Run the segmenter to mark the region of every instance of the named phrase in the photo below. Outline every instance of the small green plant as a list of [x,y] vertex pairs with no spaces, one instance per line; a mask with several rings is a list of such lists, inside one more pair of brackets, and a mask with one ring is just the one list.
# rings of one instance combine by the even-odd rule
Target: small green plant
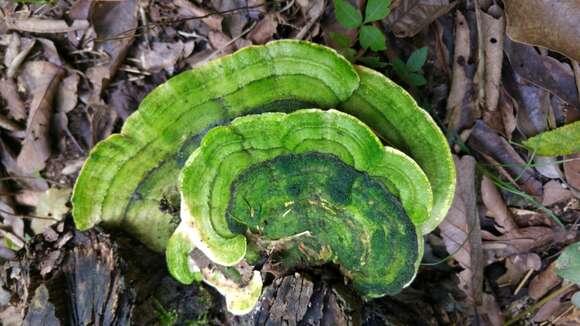
[[[347,28],[352,29],[358,28],[358,38],[361,46],[365,49],[370,49],[373,51],[380,51],[385,50],[387,46],[385,36],[381,30],[371,24],[372,22],[381,20],[389,14],[390,10],[390,0],[368,0],[366,6],[364,20],[360,11],[345,0],[334,0],[335,13],[336,17],[340,24]],[[341,40],[336,42],[340,44]]]
[[178,318],[177,312],[174,310],[168,310],[160,303],[158,299],[154,298],[153,299],[153,303],[155,307],[155,313],[158,319],[159,323],[159,325],[166,326],[174,326]]
[[[384,33],[376,27],[372,25],[372,22],[380,20],[388,16],[390,9],[390,0],[371,0],[367,2],[364,21],[360,11],[345,0],[334,0],[335,12],[336,17],[339,23],[346,28],[359,28],[357,38],[362,48],[366,50],[381,51],[387,49],[387,44]],[[332,39],[339,47],[338,51],[346,57],[352,62],[359,62],[369,67],[376,69],[383,69],[390,66],[398,77],[407,84],[414,87],[422,86],[426,84],[426,80],[422,73],[421,68],[425,64],[428,54],[428,47],[419,48],[412,52],[406,62],[399,58],[395,58],[392,63],[383,62],[380,57],[374,56],[361,56],[365,53],[359,53],[350,47],[351,40],[346,36],[335,32],[330,35]]]
[[399,58],[395,58],[392,63],[393,69],[397,76],[406,83],[412,86],[422,86],[426,84],[426,80],[421,71],[422,66],[425,64],[428,54],[428,47],[421,47],[423,48],[416,49],[409,57],[405,63]]

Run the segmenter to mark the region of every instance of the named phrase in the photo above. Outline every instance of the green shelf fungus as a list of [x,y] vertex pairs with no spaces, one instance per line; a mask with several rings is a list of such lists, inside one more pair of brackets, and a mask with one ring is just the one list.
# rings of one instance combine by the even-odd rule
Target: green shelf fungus
[[[110,228],[122,228],[156,251],[166,250],[169,270],[180,282],[188,283],[202,279],[225,295],[230,311],[241,314],[250,310],[261,289],[261,275],[254,273],[242,283],[233,283],[224,270],[197,266],[187,255],[194,250],[200,250],[217,266],[232,266],[248,260],[257,243],[278,243],[280,237],[300,246],[289,246],[288,256],[314,263],[335,262],[362,294],[371,297],[394,293],[413,278],[422,254],[421,236],[433,230],[442,220],[451,204],[455,186],[455,172],[449,148],[443,135],[429,115],[421,109],[407,92],[384,76],[368,68],[354,66],[332,49],[304,41],[282,40],[245,48],[174,77],[151,92],[125,123],[120,133],[111,136],[93,148],[79,175],[73,191],[73,215],[77,228],[84,230],[101,223]],[[286,226],[286,219],[275,219],[281,213],[303,222]],[[353,260],[353,246],[360,249],[365,262]],[[336,237],[342,227],[362,233]],[[292,189],[288,183],[304,183],[308,180],[304,189]],[[317,201],[307,196],[321,197]]]

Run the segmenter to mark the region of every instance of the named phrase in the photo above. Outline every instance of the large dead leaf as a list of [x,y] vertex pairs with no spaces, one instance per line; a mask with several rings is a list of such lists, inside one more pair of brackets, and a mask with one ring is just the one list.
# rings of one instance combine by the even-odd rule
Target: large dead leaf
[[477,104],[477,94],[474,83],[476,67],[473,58],[477,55],[471,51],[470,30],[465,16],[457,10],[455,20],[455,36],[453,65],[451,87],[447,102],[447,117],[448,133],[450,137],[464,129],[473,125],[476,119],[480,117],[481,113]]
[[415,35],[440,16],[445,14],[454,7],[457,1],[449,0],[399,0],[392,3],[391,8],[391,12],[385,20],[394,34],[398,37],[411,37]]
[[559,61],[549,56],[540,55],[533,47],[512,41],[509,38],[505,40],[505,52],[511,64],[512,69],[525,80],[545,89],[561,98],[571,105],[578,106],[579,105],[578,93],[572,69]]
[[529,44],[542,46],[564,54],[575,60],[580,61],[580,25],[577,18],[580,17],[580,2],[576,0],[526,0],[525,4],[520,0],[503,0],[505,7],[507,18],[507,33],[514,40]]
[[460,159],[454,156],[454,160],[457,171],[457,185],[453,202],[445,220],[438,226],[448,252],[453,254],[454,259],[465,269],[458,274],[460,281],[460,287],[466,294],[471,304],[474,305],[481,303],[481,297],[483,282],[483,258],[481,246],[480,224],[476,204],[475,181],[475,166],[476,162],[474,158],[470,156],[465,156]]
[[45,166],[45,162],[50,155],[51,150],[49,132],[53,109],[53,101],[64,71],[63,69],[55,65],[45,61],[33,61],[26,64],[24,70],[23,77],[29,89],[30,94],[33,96],[28,117],[26,135],[22,145],[22,149],[18,156],[17,161],[19,167],[26,176],[31,176],[43,170]]

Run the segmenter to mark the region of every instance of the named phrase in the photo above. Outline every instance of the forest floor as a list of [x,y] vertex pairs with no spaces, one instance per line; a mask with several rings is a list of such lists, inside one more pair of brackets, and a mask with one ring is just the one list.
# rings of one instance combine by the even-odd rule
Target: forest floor
[[[572,301],[580,301],[579,286],[563,279],[555,272],[555,263],[565,246],[580,241],[580,153],[558,157],[539,157],[521,145],[522,140],[580,119],[580,30],[580,5],[573,1],[530,0],[524,7],[511,0],[391,0],[390,10],[364,25],[359,18],[369,16],[367,5],[378,1],[317,1],[213,0],[137,1],[0,1],[0,305],[0,318],[5,325],[94,323],[98,318],[102,324],[232,324],[246,325],[296,323],[326,324],[345,323],[415,325],[500,325],[506,323],[525,325],[580,325],[580,309]],[[425,258],[415,281],[399,295],[365,302],[322,270],[301,271],[269,284],[267,308],[262,302],[262,313],[243,319],[226,313],[220,297],[209,287],[180,285],[167,274],[162,256],[151,252],[126,235],[97,230],[83,233],[74,230],[70,209],[70,195],[81,166],[95,144],[118,130],[148,92],[172,76],[249,45],[287,38],[308,40],[333,47],[353,62],[375,68],[403,86],[432,117],[447,136],[455,158],[458,185],[454,203],[445,221],[426,238]],[[309,309],[289,304],[305,296]],[[554,28],[542,32],[532,28],[538,25]],[[363,34],[364,29],[379,32]]]

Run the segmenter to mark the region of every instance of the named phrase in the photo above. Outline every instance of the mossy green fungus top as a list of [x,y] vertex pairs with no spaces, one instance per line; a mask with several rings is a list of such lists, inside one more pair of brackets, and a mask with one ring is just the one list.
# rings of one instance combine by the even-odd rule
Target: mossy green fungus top
[[[251,233],[268,241],[282,235],[271,230],[285,230],[291,238],[297,232],[310,232],[294,240],[306,252],[319,251],[319,256],[288,252],[311,263],[332,262],[342,266],[345,273],[366,296],[392,293],[411,279],[421,255],[420,242],[409,240],[431,231],[441,222],[451,204],[455,186],[455,172],[449,148],[443,135],[429,115],[419,107],[408,93],[380,73],[364,67],[354,66],[330,48],[304,41],[280,40],[261,46],[252,46],[177,75],[151,92],[125,123],[121,131],[101,142],[92,150],[79,175],[73,193],[73,215],[77,228],[84,230],[102,222],[108,227],[124,228],[157,252],[167,248],[168,265],[174,276],[186,284],[196,278],[186,255],[197,247],[218,265],[234,265],[245,257],[247,240],[241,232]],[[206,274],[202,278],[224,294],[229,307],[239,313],[248,312],[259,293],[259,273],[252,278],[251,287],[234,285],[215,274]],[[355,243],[320,231],[318,238],[305,228],[330,220],[330,211],[342,213],[335,223],[353,223],[360,234]],[[388,259],[394,267],[396,255],[403,246],[409,256],[403,263],[412,270],[400,269],[401,279],[392,286],[377,285],[393,275],[392,271],[377,269],[373,262]],[[357,266],[352,258],[341,253],[347,246],[363,245],[361,252],[373,247],[373,241],[393,249],[372,251],[371,261]],[[282,227],[285,219],[277,220],[281,202],[263,198],[270,192],[280,195],[279,200],[296,199],[283,213],[309,221],[302,226]],[[299,191],[292,192],[283,180],[307,180],[318,180]],[[188,173],[182,172],[182,186],[178,188],[178,176],[188,161],[193,163],[200,154],[204,160]],[[326,199],[324,204],[305,206],[305,198],[316,193]],[[350,202],[341,201],[330,185],[343,190],[350,189]],[[366,213],[387,210],[384,226]],[[279,181],[270,184],[252,183],[266,175]],[[181,206],[181,214],[166,208]],[[300,173],[290,173],[289,166],[296,168]],[[201,200],[200,194],[212,195]],[[330,178],[318,179],[322,173]],[[307,108],[320,109],[295,112]]]

